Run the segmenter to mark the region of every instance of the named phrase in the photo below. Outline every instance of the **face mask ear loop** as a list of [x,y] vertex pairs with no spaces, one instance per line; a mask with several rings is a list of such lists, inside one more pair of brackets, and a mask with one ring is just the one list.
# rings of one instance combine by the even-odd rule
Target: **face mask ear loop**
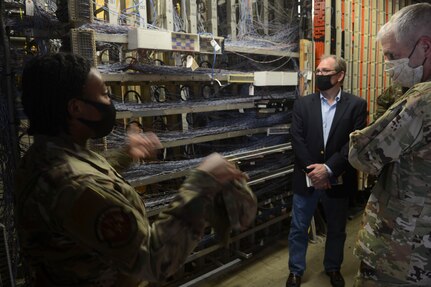
[[414,47],[410,54],[409,53],[408,59],[410,59],[410,58],[413,54],[416,48],[418,43],[419,43],[420,39],[419,38],[416,42]]

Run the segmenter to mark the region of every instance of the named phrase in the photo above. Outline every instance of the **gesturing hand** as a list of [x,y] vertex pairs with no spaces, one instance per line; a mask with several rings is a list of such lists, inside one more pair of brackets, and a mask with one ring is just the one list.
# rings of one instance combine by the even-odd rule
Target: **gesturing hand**
[[235,167],[235,165],[229,162],[218,153],[213,153],[206,158],[197,168],[198,169],[206,172],[210,174],[218,181],[223,184],[236,179],[243,179],[243,178],[247,179],[247,176],[245,174]]
[[150,132],[144,133],[129,133],[128,136],[127,153],[134,159],[144,159],[154,158],[156,154],[158,149],[162,148],[162,145],[158,137],[154,133]]

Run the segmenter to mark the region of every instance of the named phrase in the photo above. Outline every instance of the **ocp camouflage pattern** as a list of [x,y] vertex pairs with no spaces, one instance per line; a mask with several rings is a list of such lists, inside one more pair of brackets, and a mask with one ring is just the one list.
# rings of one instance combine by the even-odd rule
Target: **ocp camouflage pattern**
[[424,82],[416,85],[400,98],[372,125],[362,130],[353,132],[350,136],[350,144],[349,161],[356,168],[364,172],[378,175],[378,180],[372,191],[364,213],[362,225],[358,235],[358,239],[354,253],[363,261],[377,271],[392,277],[410,286],[431,286],[431,82]]

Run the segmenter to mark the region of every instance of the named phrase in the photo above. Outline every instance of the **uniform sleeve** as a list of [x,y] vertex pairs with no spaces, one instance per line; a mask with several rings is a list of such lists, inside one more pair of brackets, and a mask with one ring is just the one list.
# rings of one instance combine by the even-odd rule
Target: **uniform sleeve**
[[217,194],[214,201],[214,209],[209,214],[209,221],[221,240],[226,246],[229,244],[229,237],[232,230],[238,232],[246,229],[255,219],[257,211],[257,199],[255,195],[248,185],[244,180],[238,180],[229,184],[225,184],[221,193]]
[[130,167],[133,162],[133,160],[129,154],[123,149],[109,149],[104,151],[100,152],[100,155],[104,157],[112,167],[120,173]]
[[402,154],[408,151],[417,143],[422,139],[422,134],[423,114],[428,105],[421,99],[420,95],[416,93],[401,99],[396,103],[381,117],[372,125],[361,130],[355,131],[350,134],[349,161],[356,169],[372,174],[378,174],[386,164],[398,160]]
[[201,171],[194,170],[182,186],[178,196],[171,204],[167,211],[161,213],[156,221],[150,225],[143,209],[136,208],[138,197],[129,200],[121,194],[107,191],[115,186],[88,181],[83,187],[82,182],[73,184],[64,188],[57,204],[58,224],[70,237],[88,247],[89,251],[97,252],[109,264],[117,267],[122,273],[140,280],[153,281],[160,281],[172,275],[184,261],[200,240],[206,225],[207,211],[212,209],[214,195],[220,191],[221,187],[211,176]]

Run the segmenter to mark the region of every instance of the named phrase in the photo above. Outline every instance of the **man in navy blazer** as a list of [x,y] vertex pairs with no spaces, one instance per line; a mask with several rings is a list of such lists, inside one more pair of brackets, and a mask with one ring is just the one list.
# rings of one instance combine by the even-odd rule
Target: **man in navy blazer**
[[327,232],[324,261],[324,268],[329,277],[332,286],[340,287],[345,285],[340,269],[343,259],[343,252],[346,235],[345,229],[348,215],[349,197],[357,188],[357,172],[348,162],[349,133],[365,127],[367,114],[367,104],[364,99],[342,91],[341,87],[346,74],[346,62],[341,58],[334,55],[323,56],[316,70],[316,85],[320,92],[297,98],[294,105],[291,128],[292,144],[295,155],[295,163],[293,179],[293,200],[292,217],[289,236],[289,265],[290,273],[286,283],[286,287],[296,287],[301,285],[301,278],[306,268],[306,253],[308,242],[308,230],[312,218],[319,202],[321,202],[327,223]]

